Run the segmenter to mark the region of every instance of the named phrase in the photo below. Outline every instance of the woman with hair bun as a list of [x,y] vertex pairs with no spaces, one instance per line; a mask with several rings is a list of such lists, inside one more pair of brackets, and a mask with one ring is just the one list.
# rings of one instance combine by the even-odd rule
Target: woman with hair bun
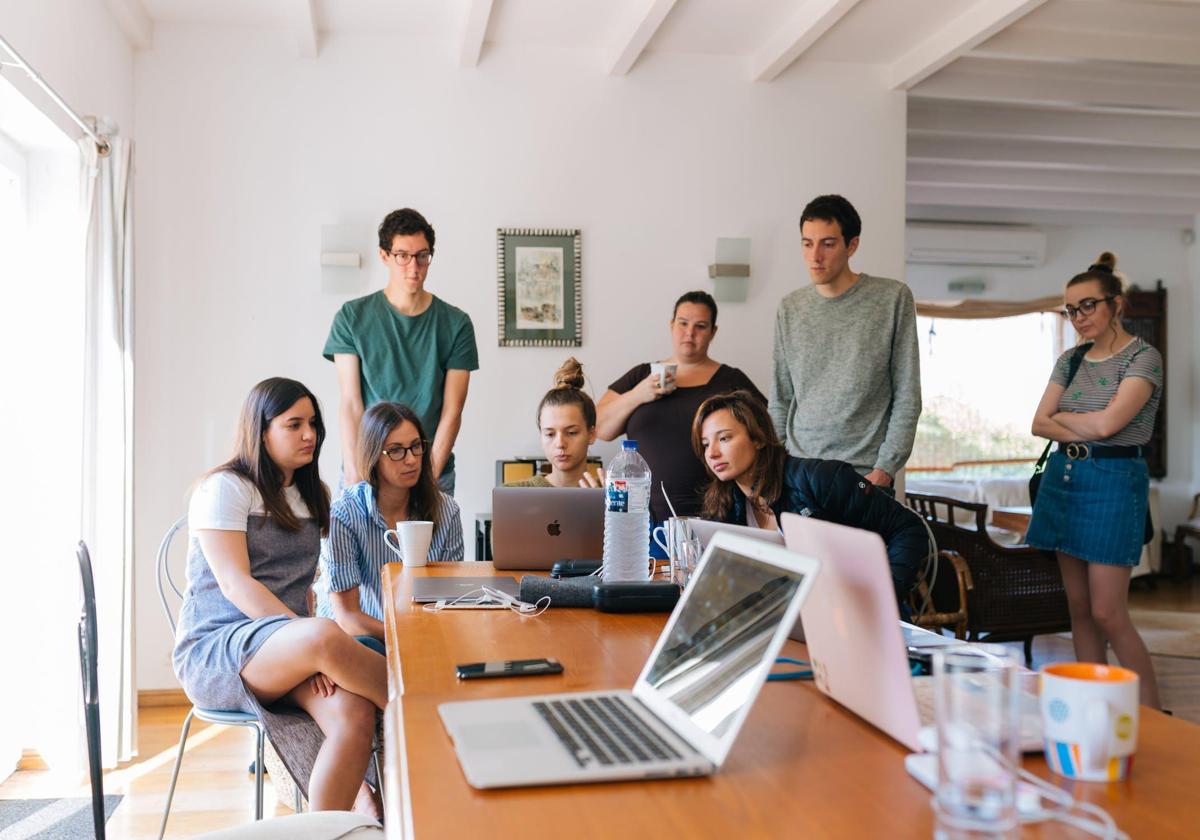
[[1056,363],[1032,423],[1032,434],[1058,442],[1043,474],[1026,540],[1029,545],[1056,552],[1068,599],[1075,655],[1079,661],[1106,663],[1109,644],[1122,665],[1138,673],[1142,704],[1160,707],[1153,666],[1147,648],[1130,618],[1127,601],[1130,577],[1141,556],[1148,503],[1148,468],[1145,460],[1161,395],[1163,363],[1160,353],[1142,339],[1130,335],[1121,323],[1126,304],[1114,254],[1105,251],[1087,270],[1073,277],[1066,286],[1063,312],[1087,347],[1072,378],[1070,370],[1076,349],[1065,351]]
[[582,390],[585,382],[581,364],[572,356],[566,360],[554,374],[554,385],[542,398],[537,411],[537,423],[543,450],[552,467],[550,475],[538,475],[526,480],[508,483],[508,487],[562,487],[596,486],[587,471],[588,448],[596,439],[596,407],[590,396]]

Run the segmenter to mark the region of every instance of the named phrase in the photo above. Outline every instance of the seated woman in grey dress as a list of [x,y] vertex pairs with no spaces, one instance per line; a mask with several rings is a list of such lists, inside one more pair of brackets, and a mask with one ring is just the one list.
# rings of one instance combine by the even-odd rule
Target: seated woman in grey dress
[[204,708],[253,712],[263,720],[279,755],[315,810],[359,808],[374,813],[375,805],[363,783],[375,731],[376,711],[386,705],[386,661],[325,619],[309,618],[308,596],[316,570],[321,536],[329,526],[329,496],[318,474],[318,456],[326,434],[316,397],[303,385],[290,379],[272,378],[255,385],[242,408],[234,457],[208,474],[194,490],[189,508],[188,584],[181,609],[173,660],[175,672],[192,703]]
[[339,626],[373,649],[383,654],[382,565],[398,560],[385,538],[385,533],[402,521],[431,521],[433,525],[428,561],[463,561],[464,549],[460,510],[454,498],[438,489],[431,462],[431,448],[418,415],[406,405],[383,401],[372,406],[363,414],[358,437],[356,471],[368,479],[346,488],[332,505],[328,538],[322,545],[320,560],[322,574],[317,586],[317,615],[334,618]]

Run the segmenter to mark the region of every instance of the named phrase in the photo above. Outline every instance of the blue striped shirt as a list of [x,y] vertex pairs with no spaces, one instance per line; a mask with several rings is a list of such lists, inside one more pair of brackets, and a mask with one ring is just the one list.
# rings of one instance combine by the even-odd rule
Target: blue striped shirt
[[[364,481],[345,489],[331,507],[328,538],[322,541],[320,557],[321,576],[316,586],[318,616],[333,618],[330,592],[342,592],[358,587],[360,608],[364,614],[382,621],[381,574],[383,564],[398,561],[398,556],[385,543],[384,534],[392,526],[385,522],[378,510],[370,483]],[[464,550],[459,506],[451,496],[439,492],[439,507],[429,552],[429,562],[463,561]]]

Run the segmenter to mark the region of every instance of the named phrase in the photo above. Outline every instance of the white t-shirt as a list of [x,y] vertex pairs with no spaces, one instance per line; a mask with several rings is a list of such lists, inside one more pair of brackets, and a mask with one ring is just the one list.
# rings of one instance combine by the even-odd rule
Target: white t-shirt
[[[261,495],[249,480],[228,470],[223,470],[207,477],[192,494],[188,512],[188,527],[191,532],[205,529],[239,531],[246,531],[249,517],[253,515],[262,516],[266,513]],[[294,514],[300,519],[311,519],[311,515],[295,484],[284,488],[284,494]]]

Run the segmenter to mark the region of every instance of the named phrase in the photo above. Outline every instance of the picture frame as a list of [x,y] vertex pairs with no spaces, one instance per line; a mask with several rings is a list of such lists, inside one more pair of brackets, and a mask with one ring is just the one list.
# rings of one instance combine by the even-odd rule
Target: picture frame
[[498,342],[500,347],[576,347],[582,345],[581,238],[580,229],[498,228],[497,233],[497,282]]

